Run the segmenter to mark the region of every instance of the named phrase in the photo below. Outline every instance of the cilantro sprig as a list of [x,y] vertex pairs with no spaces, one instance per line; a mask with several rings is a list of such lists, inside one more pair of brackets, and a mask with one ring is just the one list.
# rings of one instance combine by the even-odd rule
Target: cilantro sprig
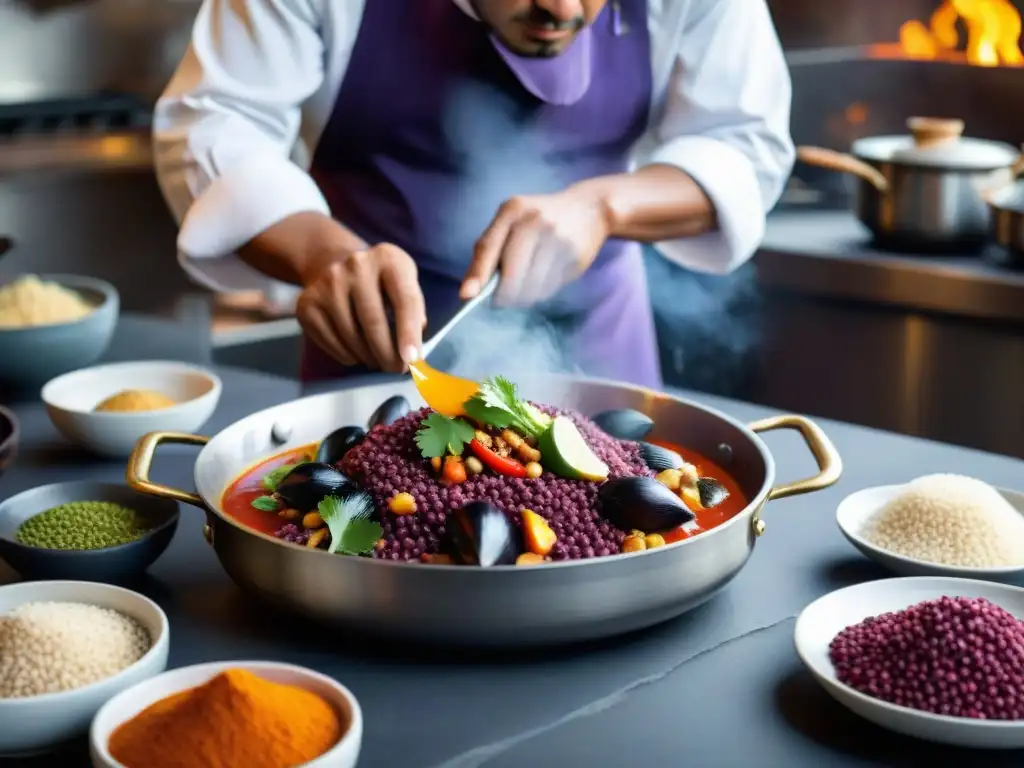
[[325,497],[318,505],[318,510],[329,530],[331,539],[327,552],[348,555],[360,555],[370,553],[384,531],[378,522],[369,519],[374,510],[372,499],[367,495],[360,492],[347,496],[343,499],[336,496]]
[[251,506],[256,509],[263,511],[272,512],[278,511],[281,507],[279,502],[275,497],[266,495],[255,498],[251,503]]
[[453,419],[436,412],[431,412],[423,421],[415,437],[416,444],[425,458],[443,457],[448,454],[459,455],[463,454],[464,446],[474,438],[475,431],[472,425],[458,419]]
[[481,384],[477,393],[463,405],[467,415],[476,421],[500,429],[511,427],[523,435],[537,438],[551,425],[551,419],[526,401],[520,398],[516,385],[502,376],[496,376]]

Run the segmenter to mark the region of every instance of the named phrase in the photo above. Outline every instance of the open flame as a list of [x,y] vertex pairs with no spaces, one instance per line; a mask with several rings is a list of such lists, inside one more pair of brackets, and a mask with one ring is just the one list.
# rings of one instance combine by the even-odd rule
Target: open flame
[[[963,61],[973,65],[991,67],[1024,65],[1024,54],[1019,46],[1022,29],[1021,15],[1010,0],[943,0],[942,4],[932,15],[927,25],[919,20],[911,20],[901,25],[899,46],[882,44],[873,47],[872,54],[877,57],[888,58],[893,57],[928,60]],[[966,34],[962,40],[961,28]]]

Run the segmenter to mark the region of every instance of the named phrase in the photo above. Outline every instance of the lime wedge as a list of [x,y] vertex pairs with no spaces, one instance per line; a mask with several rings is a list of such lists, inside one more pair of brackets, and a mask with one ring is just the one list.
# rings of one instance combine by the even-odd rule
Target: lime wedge
[[538,441],[538,448],[541,453],[541,461],[544,467],[558,475],[570,479],[580,479],[598,482],[607,479],[610,469],[593,451],[586,442],[576,426],[568,417],[558,416],[553,420],[552,424],[541,436]]

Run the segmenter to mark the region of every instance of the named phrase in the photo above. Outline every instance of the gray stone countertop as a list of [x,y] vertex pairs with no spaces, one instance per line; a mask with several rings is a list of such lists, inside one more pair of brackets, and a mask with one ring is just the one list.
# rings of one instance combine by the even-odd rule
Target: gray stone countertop
[[[373,644],[278,614],[244,596],[224,574],[202,536],[202,514],[186,507],[173,545],[136,587],[160,603],[171,619],[171,667],[229,659],[272,659],[305,665],[334,676],[352,689],[365,711],[362,768],[572,766],[798,767],[1018,765],[1024,754],[957,751],[901,737],[864,722],[831,700],[802,668],[792,646],[795,617],[810,601],[840,587],[887,576],[844,541],[833,519],[836,506],[846,494],[866,486],[900,482],[928,472],[961,471],[1000,486],[1022,487],[1023,461],[820,420],[846,461],[846,473],[837,485],[825,491],[770,504],[764,513],[768,528],[744,570],[718,597],[683,617],[638,634],[601,643],[520,655],[449,654],[400,645]],[[39,403],[25,402],[13,406],[22,426],[22,450],[15,464],[0,479],[0,498],[44,483],[85,478],[121,480],[124,463],[99,460],[63,444]],[[225,390],[218,410],[203,431],[212,434],[252,412],[304,395],[298,382],[237,369],[219,368]],[[780,482],[813,473],[812,457],[796,435],[776,432],[765,437],[777,460]],[[195,451],[170,445],[158,458],[153,479],[189,488]],[[0,766],[86,766],[86,753],[80,743],[57,755],[38,760],[0,761]],[[768,409],[711,397],[693,396],[744,421],[771,415]],[[15,578],[3,567],[0,582]],[[117,356],[132,356],[126,347]]]

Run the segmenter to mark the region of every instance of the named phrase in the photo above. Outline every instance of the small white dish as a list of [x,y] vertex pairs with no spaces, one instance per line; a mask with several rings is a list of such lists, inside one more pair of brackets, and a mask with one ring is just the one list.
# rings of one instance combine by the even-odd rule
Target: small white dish
[[829,644],[840,631],[869,617],[905,609],[923,601],[937,599],[943,596],[984,598],[1001,607],[1019,619],[1024,619],[1024,589],[1007,585],[967,579],[920,577],[877,580],[838,590],[818,599],[806,607],[797,618],[794,634],[796,650],[802,662],[832,697],[858,715],[880,726],[902,734],[939,743],[975,748],[1012,749],[1024,747],[1024,721],[987,721],[933,714],[896,705],[871,697],[839,682],[829,656]]
[[166,669],[169,649],[169,626],[167,616],[154,602],[136,592],[100,583],[75,581],[37,581],[18,583],[0,587],[0,616],[29,602],[77,602],[113,609],[133,618],[149,631],[153,642],[149,651],[138,661],[116,675],[77,689],[25,698],[0,698],[0,756],[23,755],[46,751],[87,733],[94,715],[110,698],[148,678],[158,675]]
[[[838,506],[836,516],[838,526],[846,538],[863,554],[899,576],[937,576],[995,581],[1017,581],[1024,576],[1024,566],[998,567],[964,567],[932,563],[894,553],[874,545],[862,536],[866,525],[873,515],[881,509],[905,489],[906,485],[889,485],[863,489],[848,496]],[[1024,493],[1002,488],[995,488],[1021,515],[1024,515]]]
[[201,685],[223,671],[230,669],[245,669],[270,681],[302,687],[321,696],[334,707],[347,726],[341,738],[336,745],[318,758],[305,764],[303,768],[355,768],[360,753],[363,728],[362,711],[355,697],[347,688],[328,676],[299,666],[273,662],[255,661],[228,661],[189,666],[167,672],[124,691],[106,703],[96,714],[90,730],[90,752],[94,768],[125,768],[111,756],[107,746],[111,735],[116,728],[153,704],[176,693]]
[[[218,404],[223,384],[215,374],[198,366],[172,361],[139,361],[103,365],[71,372],[49,381],[42,389],[41,396],[51,421],[66,438],[101,455],[119,458],[127,457],[143,434],[158,431],[197,432],[210,417]],[[174,406],[159,410],[139,412],[96,412],[92,410],[103,400],[125,389],[147,389],[163,393],[176,402]]]

